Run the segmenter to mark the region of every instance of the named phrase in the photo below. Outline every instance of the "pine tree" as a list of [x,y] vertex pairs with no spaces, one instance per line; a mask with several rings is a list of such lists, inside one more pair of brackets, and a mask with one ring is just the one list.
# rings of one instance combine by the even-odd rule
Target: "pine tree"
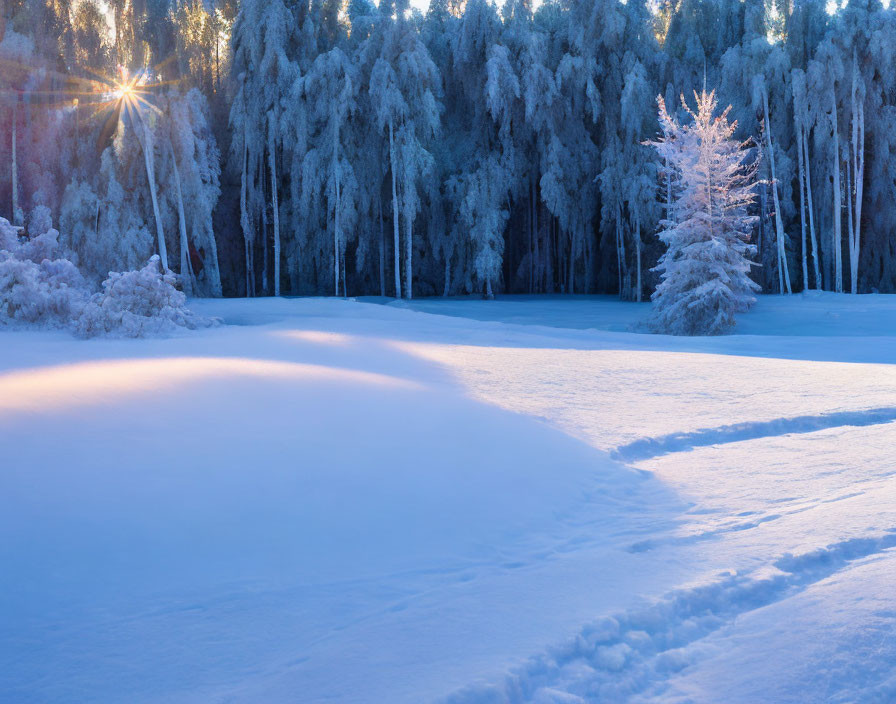
[[669,116],[663,99],[658,97],[660,121],[664,136],[653,144],[663,160],[667,160],[674,173],[676,186],[671,218],[662,221],[661,240],[669,247],[656,268],[663,278],[653,296],[654,308],[650,326],[657,332],[682,335],[721,334],[733,328],[735,314],[747,310],[755,301],[753,294],[760,288],[748,276],[752,264],[749,258],[756,250],[749,242],[756,217],[747,213],[755,197],[755,160],[747,163],[748,145],[732,139],[738,123],[728,121],[729,107],[716,117],[717,100],[714,93],[704,91],[696,96],[696,112],[682,99],[682,105],[693,121],[685,126]]

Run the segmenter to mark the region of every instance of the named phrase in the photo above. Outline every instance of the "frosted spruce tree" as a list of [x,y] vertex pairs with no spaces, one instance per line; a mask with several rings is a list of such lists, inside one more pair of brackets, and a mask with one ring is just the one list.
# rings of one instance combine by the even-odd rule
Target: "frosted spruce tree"
[[704,89],[696,98],[696,111],[690,109],[682,95],[682,105],[693,121],[683,125],[668,115],[663,97],[658,98],[662,137],[653,144],[672,173],[674,188],[670,218],[662,221],[659,237],[668,246],[656,269],[663,278],[652,297],[654,304],[651,325],[656,332],[680,335],[701,335],[722,334],[734,326],[736,313],[745,311],[755,302],[754,293],[760,288],[748,275],[752,264],[749,257],[756,251],[749,241],[756,218],[747,212],[755,197],[755,161],[747,163],[747,145],[732,138],[738,123],[728,121],[728,108],[715,117],[717,102],[714,91],[709,93]]

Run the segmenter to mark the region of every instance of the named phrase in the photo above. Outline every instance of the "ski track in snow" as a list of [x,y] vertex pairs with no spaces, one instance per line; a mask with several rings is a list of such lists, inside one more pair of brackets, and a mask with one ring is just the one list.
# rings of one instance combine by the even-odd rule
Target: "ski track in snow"
[[730,624],[741,615],[757,610],[796,594],[857,562],[896,547],[896,530],[896,526],[879,536],[850,539],[799,555],[784,555],[765,568],[746,574],[729,574],[709,583],[674,591],[663,600],[643,608],[611,616],[584,627],[573,640],[533,659],[498,685],[484,685],[463,690],[444,699],[445,704],[479,704],[483,702],[533,703],[538,704],[630,701],[640,695],[661,694],[664,680],[692,664],[695,657],[689,646]]
[[[754,570],[721,575],[708,583],[676,590],[654,604],[612,615],[586,625],[569,642],[547,649],[507,676],[503,682],[469,686],[443,699],[441,704],[586,704],[590,702],[634,702],[665,701],[668,679],[697,662],[702,654],[692,646],[733,624],[740,617],[794,596],[857,563],[896,548],[896,525],[877,535],[851,538],[799,554],[785,554]],[[618,447],[609,454],[616,460],[636,466],[639,461],[700,448],[798,434],[807,434],[832,428],[883,425],[896,421],[896,406],[735,424],[644,439]],[[810,506],[742,521],[729,521],[724,527],[683,536],[668,535],[636,542],[628,548],[633,553],[673,544],[687,544],[757,527],[780,518],[783,514],[803,512]],[[886,701],[887,692],[896,692],[886,681],[863,695],[870,701]],[[827,504],[862,496],[860,490],[818,501]]]
[[686,433],[676,433],[654,438],[645,438],[616,448],[611,454],[614,459],[630,463],[661,456],[670,453],[687,451],[694,448],[792,434],[812,433],[824,429],[847,426],[860,427],[890,423],[896,420],[896,407],[884,407],[858,411],[848,411],[774,419],[770,421],[740,423]]

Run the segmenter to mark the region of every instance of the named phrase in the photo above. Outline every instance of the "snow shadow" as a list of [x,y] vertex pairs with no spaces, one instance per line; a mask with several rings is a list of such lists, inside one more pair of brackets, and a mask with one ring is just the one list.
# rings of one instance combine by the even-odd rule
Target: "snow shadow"
[[804,434],[826,429],[847,426],[860,427],[885,424],[896,421],[896,407],[884,407],[857,411],[850,411],[782,418],[761,422],[748,422],[729,425],[687,433],[676,433],[654,438],[644,438],[617,448],[611,455],[622,462],[636,462],[675,452],[683,452],[694,448],[790,434]]

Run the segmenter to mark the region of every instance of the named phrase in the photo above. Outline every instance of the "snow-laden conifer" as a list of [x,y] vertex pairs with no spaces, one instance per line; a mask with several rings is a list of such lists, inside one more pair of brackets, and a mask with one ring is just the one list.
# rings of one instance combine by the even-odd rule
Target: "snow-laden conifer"
[[747,213],[755,197],[755,161],[748,162],[748,144],[732,139],[738,123],[728,121],[729,108],[716,115],[717,101],[714,93],[705,90],[696,96],[696,110],[692,110],[681,96],[683,106],[693,121],[682,125],[669,115],[662,97],[658,98],[662,137],[652,144],[676,175],[671,219],[662,220],[659,236],[668,248],[656,268],[663,278],[653,296],[654,308],[650,324],[656,332],[682,335],[721,334],[733,328],[735,313],[746,311],[755,301],[754,294],[760,287],[748,277],[755,248],[749,242],[756,217]]

